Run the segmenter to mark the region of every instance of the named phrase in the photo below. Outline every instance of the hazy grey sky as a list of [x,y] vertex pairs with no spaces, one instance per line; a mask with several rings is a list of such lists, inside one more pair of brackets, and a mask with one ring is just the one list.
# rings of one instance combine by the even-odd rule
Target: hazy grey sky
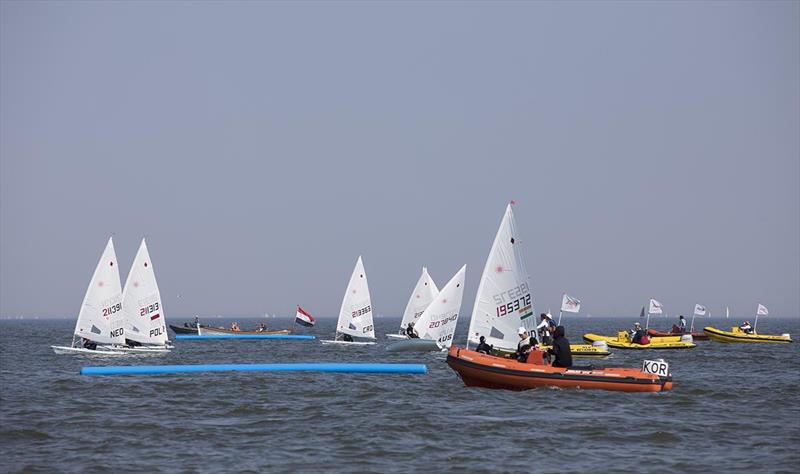
[[168,316],[289,314],[298,302],[318,316],[335,315],[357,256],[363,255],[376,313],[399,316],[424,264],[441,287],[464,262],[468,265],[463,314],[470,313],[479,278],[506,203],[512,198],[531,274],[536,309],[557,308],[562,290],[578,296],[592,315],[636,315],[648,297],[656,296],[670,313],[688,313],[697,301],[718,313],[728,304],[736,316],[752,315],[758,301],[780,316],[798,316],[800,295],[800,2],[335,3],[177,2],[2,2],[0,37],[0,315],[75,316],[107,237],[114,232],[123,281],[142,236],[146,235]]

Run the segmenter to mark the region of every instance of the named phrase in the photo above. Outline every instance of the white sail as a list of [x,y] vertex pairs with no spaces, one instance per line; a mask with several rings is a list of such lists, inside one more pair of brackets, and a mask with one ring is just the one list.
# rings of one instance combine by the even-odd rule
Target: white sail
[[726,305],[726,319],[729,319],[729,309]]
[[126,338],[144,344],[166,345],[167,335],[164,310],[151,259],[144,238],[141,243],[126,281],[122,296]]
[[375,339],[373,320],[373,313],[367,279],[361,257],[359,256],[347,287],[340,310],[337,327],[337,333],[360,338]]
[[423,267],[421,275],[410,297],[404,312],[402,320],[399,327],[404,330],[410,322],[416,323],[419,318],[438,294],[439,290],[433,280],[428,273],[426,267]]
[[78,317],[74,333],[77,336],[91,340],[98,343],[124,343],[124,332],[122,322],[122,301],[120,280],[117,260],[112,238],[109,238],[104,251],[97,265],[84,298]]
[[464,265],[445,286],[423,313],[415,325],[415,330],[421,339],[435,340],[443,348],[449,348],[452,343],[461,306],[463,294],[466,265]]
[[509,203],[490,251],[479,285],[468,332],[468,342],[478,342],[480,336],[486,336],[486,342],[500,349],[516,349],[518,341],[517,329],[521,325],[531,330],[535,325],[529,277],[524,261],[511,205]]

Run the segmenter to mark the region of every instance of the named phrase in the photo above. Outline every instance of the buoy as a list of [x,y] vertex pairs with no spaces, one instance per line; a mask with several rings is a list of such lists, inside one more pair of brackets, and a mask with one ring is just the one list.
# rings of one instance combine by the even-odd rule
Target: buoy
[[315,336],[305,335],[270,334],[243,334],[239,335],[235,334],[226,335],[176,335],[175,340],[204,340],[227,339],[266,339],[289,340],[314,340]]
[[208,364],[186,365],[150,365],[128,366],[97,366],[81,367],[80,375],[144,375],[213,372],[323,372],[389,374],[427,374],[427,366],[423,364],[358,363],[273,363],[271,364]]

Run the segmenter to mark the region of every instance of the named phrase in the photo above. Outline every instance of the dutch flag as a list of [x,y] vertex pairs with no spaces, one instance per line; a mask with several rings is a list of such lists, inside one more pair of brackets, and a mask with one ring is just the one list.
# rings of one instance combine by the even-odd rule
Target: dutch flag
[[315,318],[301,308],[301,307],[297,306],[295,322],[304,326],[311,327],[315,325]]

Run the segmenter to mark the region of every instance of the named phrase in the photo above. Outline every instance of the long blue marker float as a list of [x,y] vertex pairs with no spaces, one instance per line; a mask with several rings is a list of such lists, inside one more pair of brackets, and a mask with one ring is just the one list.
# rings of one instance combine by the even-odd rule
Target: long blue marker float
[[231,339],[263,339],[286,340],[314,340],[315,336],[305,335],[268,334],[253,334],[229,335],[176,335],[175,340],[208,340]]
[[81,367],[80,375],[142,375],[233,371],[238,372],[324,372],[347,373],[394,374],[427,374],[427,366],[423,364],[360,363],[274,363],[270,364],[208,364],[186,365],[151,365],[129,366],[98,366]]

